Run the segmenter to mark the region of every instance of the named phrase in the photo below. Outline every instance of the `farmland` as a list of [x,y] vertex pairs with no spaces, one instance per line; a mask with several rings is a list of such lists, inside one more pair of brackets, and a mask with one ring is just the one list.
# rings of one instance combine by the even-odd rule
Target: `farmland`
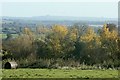
[[119,72],[120,68],[120,35],[118,31],[120,26],[117,13],[119,12],[117,8],[118,8],[118,2],[109,3],[109,2],[102,3],[90,2],[86,3],[82,2],[73,2],[65,1],[65,3],[61,2],[40,2],[42,3],[35,2],[31,3],[27,3],[23,1],[24,2],[18,3],[2,3],[2,11],[3,15],[1,17],[0,26],[1,24],[0,31],[0,55],[1,59],[0,80],[15,80],[28,80],[32,80],[36,79],[39,80],[56,79],[54,80],[62,79],[79,80],[83,79],[85,80],[89,79],[94,80],[98,79],[101,80],[116,80],[120,80]]
[[[0,34],[0,38],[4,39],[7,38],[7,35],[3,33],[4,34]],[[18,35],[19,34],[11,34],[13,38],[16,38]]]
[[6,34],[0,34],[0,38],[6,38]]
[[117,78],[118,76],[118,71],[116,70],[85,70],[69,69],[70,70],[64,69],[30,69],[26,68],[28,69],[14,69],[8,70],[10,69],[6,70],[8,69],[3,69],[3,73],[2,77],[5,78]]

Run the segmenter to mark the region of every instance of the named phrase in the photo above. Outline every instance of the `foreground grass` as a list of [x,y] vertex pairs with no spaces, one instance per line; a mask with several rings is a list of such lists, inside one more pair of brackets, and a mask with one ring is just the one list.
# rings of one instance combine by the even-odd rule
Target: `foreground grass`
[[68,70],[52,69],[14,69],[6,70],[8,69],[4,69],[2,70],[3,74],[2,77],[5,78],[117,78],[118,76],[118,71],[116,70],[78,70],[76,69]]

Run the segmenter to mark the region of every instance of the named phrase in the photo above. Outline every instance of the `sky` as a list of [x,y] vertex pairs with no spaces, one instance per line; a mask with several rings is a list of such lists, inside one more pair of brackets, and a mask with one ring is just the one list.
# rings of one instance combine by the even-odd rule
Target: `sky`
[[84,2],[56,2],[52,1],[54,2],[3,2],[1,8],[1,15],[3,16],[20,17],[24,17],[41,16],[47,16],[45,15],[54,16],[67,16],[84,17],[98,17],[113,18],[117,18],[118,16],[118,4],[117,0],[115,3],[115,1],[111,2],[86,2],[88,1]]

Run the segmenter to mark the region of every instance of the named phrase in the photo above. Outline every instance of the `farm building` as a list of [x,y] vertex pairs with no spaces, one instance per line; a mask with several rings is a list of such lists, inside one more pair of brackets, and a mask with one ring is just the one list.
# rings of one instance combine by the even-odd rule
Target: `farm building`
[[4,66],[5,69],[16,69],[18,65],[16,62],[6,62]]

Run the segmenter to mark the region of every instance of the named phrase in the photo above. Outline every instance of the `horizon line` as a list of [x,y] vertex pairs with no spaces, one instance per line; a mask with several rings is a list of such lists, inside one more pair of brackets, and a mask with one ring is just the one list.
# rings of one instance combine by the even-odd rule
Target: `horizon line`
[[61,16],[57,15],[42,15],[38,16],[0,16],[1,17],[21,17],[22,19],[22,17],[26,18],[33,17],[72,17],[77,18],[81,17],[86,18],[108,18],[111,19],[109,18],[114,19],[118,19],[118,17],[100,17],[90,16],[84,17],[86,16],[65,16],[59,15]]

